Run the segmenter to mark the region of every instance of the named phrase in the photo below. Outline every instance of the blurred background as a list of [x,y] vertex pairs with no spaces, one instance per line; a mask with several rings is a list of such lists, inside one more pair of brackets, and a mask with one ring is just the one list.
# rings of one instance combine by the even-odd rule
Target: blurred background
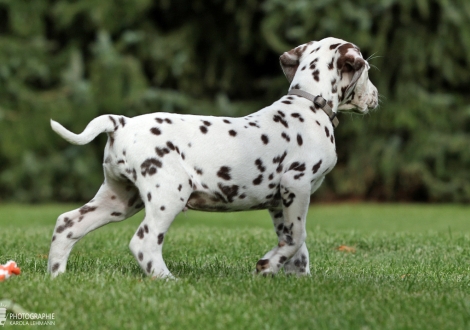
[[381,94],[382,103],[378,110],[366,116],[340,115],[341,125],[335,130],[339,162],[314,197],[315,201],[359,200],[469,203],[470,194],[470,2],[466,0],[263,0],[99,0],[0,0],[0,202],[82,202],[92,198],[103,180],[101,165],[106,136],[102,135],[87,146],[72,146],[50,130],[49,119],[53,118],[75,132],[81,132],[89,121],[100,114],[112,113],[133,116],[157,111],[212,115],[243,116],[270,104],[287,92],[288,84],[279,65],[279,55],[302,43],[334,36],[357,44],[372,66],[369,75]]

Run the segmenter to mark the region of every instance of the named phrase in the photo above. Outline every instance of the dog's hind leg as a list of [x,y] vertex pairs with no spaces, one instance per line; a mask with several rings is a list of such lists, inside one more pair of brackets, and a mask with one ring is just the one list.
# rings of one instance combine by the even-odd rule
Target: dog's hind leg
[[106,178],[96,195],[92,200],[80,208],[65,213],[59,216],[57,220],[53,235],[49,254],[48,267],[48,271],[54,277],[61,273],[65,272],[68,257],[74,245],[84,236],[88,233],[98,228],[111,222],[122,221],[133,215],[143,208],[143,204],[138,191],[134,185],[129,181],[117,181],[113,179]]
[[[168,230],[175,217],[183,210],[193,189],[185,178],[184,183],[161,181],[159,185],[155,185],[153,181],[145,181],[139,189],[144,197],[146,215],[130,242],[129,247],[141,267],[146,274],[158,278],[173,278],[163,259],[162,253],[163,243]],[[179,175],[175,174],[175,177],[183,178],[185,174]],[[148,183],[153,182],[153,185]]]

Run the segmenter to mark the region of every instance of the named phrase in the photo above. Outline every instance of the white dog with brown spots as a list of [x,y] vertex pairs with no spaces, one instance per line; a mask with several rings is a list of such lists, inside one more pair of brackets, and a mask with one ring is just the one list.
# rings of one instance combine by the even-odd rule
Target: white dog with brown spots
[[176,215],[186,208],[204,211],[234,211],[267,209],[271,215],[279,243],[256,263],[256,272],[263,274],[276,274],[283,266],[286,273],[305,275],[310,273],[305,224],[311,194],[320,186],[326,174],[332,170],[337,160],[333,128],[339,124],[336,115],[339,110],[366,113],[378,105],[378,92],[368,78],[369,65],[355,45],[336,38],[328,38],[296,47],[280,57],[281,66],[290,84],[289,93],[271,105],[245,117],[233,118],[155,113],[130,118],[113,115],[104,115],[92,120],[81,134],[72,133],[56,122],[51,121],[52,129],[69,142],[76,144],[87,144],[101,133],[108,133],[108,140],[104,153],[104,182],[94,198],[81,208],[59,215],[53,234],[47,270],[54,276],[65,271],[68,257],[74,244],[89,232],[111,222],[123,221],[145,207],[145,217],[130,243],[130,249],[145,273],[154,277],[164,278],[173,277],[162,258],[162,247],[165,235]]

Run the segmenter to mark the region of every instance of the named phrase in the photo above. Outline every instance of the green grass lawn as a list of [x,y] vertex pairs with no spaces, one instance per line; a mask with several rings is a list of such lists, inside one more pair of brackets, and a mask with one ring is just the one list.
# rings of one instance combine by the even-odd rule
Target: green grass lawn
[[[228,214],[191,212],[178,216],[165,239],[164,256],[169,268],[179,280],[175,281],[152,280],[144,277],[127,246],[143,216],[142,212],[126,222],[109,225],[90,234],[76,245],[69,260],[67,273],[52,281],[46,273],[47,255],[52,232],[57,216],[73,207],[65,205],[31,206],[17,205],[0,205],[0,264],[12,259],[20,265],[23,274],[0,284],[0,299],[12,299],[30,312],[55,314],[55,328],[68,329],[343,329],[470,329],[470,207],[454,205],[432,205],[333,204],[312,206],[309,213],[307,243],[310,253],[312,277],[300,278],[279,274],[273,278],[253,276],[252,271],[258,259],[277,243],[267,211]],[[342,244],[355,247],[356,253],[339,252],[335,249]]]

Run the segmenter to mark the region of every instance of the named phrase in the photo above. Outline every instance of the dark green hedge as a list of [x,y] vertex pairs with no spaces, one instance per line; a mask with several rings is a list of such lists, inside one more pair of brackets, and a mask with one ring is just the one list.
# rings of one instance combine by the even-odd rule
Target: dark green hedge
[[112,0],[0,0],[0,200],[30,201],[77,201],[91,198],[102,181],[101,163],[104,135],[88,146],[70,146],[49,129],[49,118],[53,118],[78,133],[95,115],[113,113],[129,116],[158,111],[238,116],[247,114],[271,103],[287,91],[288,85],[278,64],[279,54],[303,42],[334,36],[356,43],[374,67],[369,74],[382,96],[381,109],[365,117],[342,115],[340,128],[336,131],[339,162],[319,193],[320,198],[470,202],[470,96],[470,2],[463,0],[385,0],[377,1],[321,0],[315,1],[255,0]]

